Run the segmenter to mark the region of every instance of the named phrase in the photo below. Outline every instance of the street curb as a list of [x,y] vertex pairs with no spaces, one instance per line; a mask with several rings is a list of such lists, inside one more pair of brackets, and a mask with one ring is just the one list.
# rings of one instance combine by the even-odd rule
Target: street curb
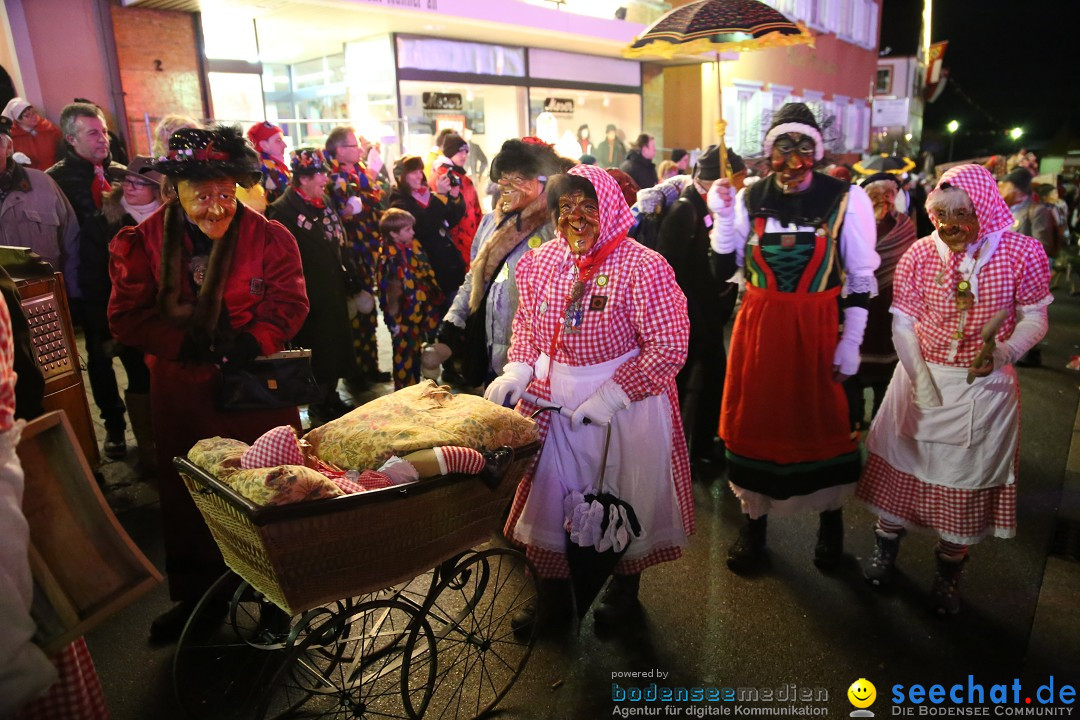
[[1032,626],[1025,665],[1025,674],[1029,677],[1043,677],[1051,675],[1076,678],[1080,673],[1080,624],[1076,620],[1076,598],[1080,596],[1080,508],[1080,407],[1075,420],[1064,476],[1053,541],[1046,563]]

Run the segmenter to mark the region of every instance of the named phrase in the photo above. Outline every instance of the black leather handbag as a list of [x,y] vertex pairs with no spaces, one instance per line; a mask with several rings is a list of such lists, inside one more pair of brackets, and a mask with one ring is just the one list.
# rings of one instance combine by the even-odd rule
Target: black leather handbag
[[288,350],[267,356],[261,356],[242,366],[238,367],[226,364],[222,369],[222,387],[221,402],[223,410],[277,409],[309,404],[320,401],[321,393],[312,373],[310,349]]

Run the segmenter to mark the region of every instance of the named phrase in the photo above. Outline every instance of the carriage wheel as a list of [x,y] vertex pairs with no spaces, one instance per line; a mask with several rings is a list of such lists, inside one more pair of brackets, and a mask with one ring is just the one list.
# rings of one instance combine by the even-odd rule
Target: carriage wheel
[[435,671],[434,684],[426,705],[413,704],[419,696],[405,695],[406,707],[413,716],[428,718],[473,718],[488,712],[505,696],[525,665],[535,642],[535,625],[525,633],[515,634],[510,624],[512,616],[537,598],[536,571],[521,551],[505,548],[490,548],[471,555],[456,566],[454,573],[444,576],[425,606],[426,619],[437,639],[436,657],[428,658],[421,647],[412,647],[412,636],[406,655],[406,675]]
[[[209,720],[237,718],[237,708],[251,708],[265,691],[267,683],[280,662],[289,641],[318,624],[328,613],[324,610],[309,611],[295,621],[229,570],[216,581],[195,607],[179,639],[173,662],[173,683],[178,702],[189,717]],[[232,586],[237,586],[222,617],[221,597],[227,597]]]
[[[403,699],[420,706],[426,704],[434,682],[434,667],[429,664],[435,653],[435,637],[420,611],[407,603],[391,599],[376,599],[360,603],[322,622],[288,651],[271,679],[256,714],[258,718],[280,717],[303,704],[303,717],[348,718],[410,718]],[[425,673],[420,662],[412,663],[413,672],[407,676],[403,671],[407,645],[428,660],[429,666]]]

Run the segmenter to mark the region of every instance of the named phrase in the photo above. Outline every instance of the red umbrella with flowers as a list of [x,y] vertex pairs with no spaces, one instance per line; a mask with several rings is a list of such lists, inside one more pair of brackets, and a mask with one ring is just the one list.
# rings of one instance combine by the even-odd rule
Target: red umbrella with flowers
[[[654,58],[669,59],[677,55],[697,55],[707,52],[716,53],[718,96],[720,92],[720,77],[719,54],[723,52],[741,52],[766,48],[814,44],[813,36],[803,23],[792,21],[775,9],[758,0],[697,0],[669,11],[647,29],[623,53],[626,57],[642,59]],[[722,118],[717,124],[721,154],[722,171],[727,172],[726,146],[723,139],[726,123]]]

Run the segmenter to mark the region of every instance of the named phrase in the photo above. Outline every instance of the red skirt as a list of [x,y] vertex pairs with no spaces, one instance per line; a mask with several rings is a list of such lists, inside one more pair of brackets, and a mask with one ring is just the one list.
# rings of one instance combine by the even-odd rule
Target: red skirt
[[724,391],[719,432],[728,451],[741,457],[778,464],[804,463],[832,459],[857,450],[848,419],[848,405],[842,384],[833,380],[833,360],[838,338],[838,288],[818,293],[789,293],[749,286],[734,325]]
[[277,426],[288,425],[301,429],[297,408],[264,410],[222,411],[217,407],[220,389],[220,375],[218,369],[207,364],[189,367],[149,355],[151,375],[151,401],[152,423],[158,458],[159,495],[166,554],[166,566],[171,598],[176,601],[196,601],[226,568],[219,550],[201,514],[172,464],[173,456],[185,457],[193,445],[201,439],[218,436],[239,440],[251,444],[265,432]]

